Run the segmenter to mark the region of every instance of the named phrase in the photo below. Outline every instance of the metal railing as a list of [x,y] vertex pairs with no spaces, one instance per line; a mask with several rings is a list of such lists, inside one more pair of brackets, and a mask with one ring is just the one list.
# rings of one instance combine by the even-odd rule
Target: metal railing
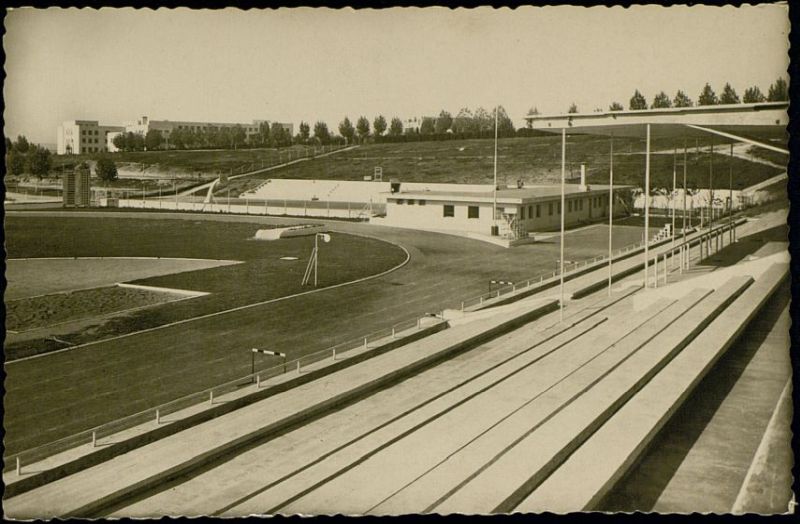
[[[374,347],[376,342],[406,337],[428,326],[433,318],[443,318],[443,311],[435,315],[427,314],[417,315],[392,325],[296,358],[181,397],[170,401],[45,444],[15,453],[5,457],[5,471],[15,468],[20,475],[22,466],[36,462],[82,445],[103,446],[113,442],[100,442],[105,438],[151,422],[154,427],[181,419],[194,413],[193,407],[200,411],[203,404],[212,404],[222,396],[250,387],[256,390],[275,378],[301,373],[304,368],[326,360],[332,361],[345,359]],[[544,283],[559,276],[559,270],[543,273],[519,283],[503,286],[478,296],[459,302],[461,310]],[[607,256],[602,255],[566,264],[565,275],[607,260]],[[644,243],[640,242],[619,249],[611,256],[615,258],[642,247]],[[169,415],[190,409],[180,417],[170,420]]]
[[362,336],[344,341],[323,349],[258,371],[178,398],[173,400],[42,445],[15,453],[5,457],[5,471],[15,469],[20,475],[22,466],[42,460],[83,445],[102,446],[113,442],[102,442],[103,439],[129,429],[151,423],[156,427],[161,424],[172,422],[193,414],[194,410],[186,411],[181,417],[170,419],[170,415],[193,408],[202,408],[202,404],[214,404],[220,397],[249,387],[254,391],[276,378],[300,373],[309,366],[325,360],[343,360],[374,347],[376,342],[402,338],[413,334],[430,325],[422,316],[416,316],[382,329],[374,331]]

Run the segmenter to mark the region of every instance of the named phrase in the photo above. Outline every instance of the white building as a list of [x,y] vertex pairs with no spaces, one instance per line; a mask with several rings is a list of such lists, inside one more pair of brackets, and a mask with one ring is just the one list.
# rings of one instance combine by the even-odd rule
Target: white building
[[[258,134],[260,124],[265,123],[271,126],[272,122],[265,120],[254,120],[250,123],[230,123],[187,121],[153,120],[146,116],[142,117],[125,125],[125,131],[146,135],[149,130],[154,129],[160,131],[163,137],[168,140],[171,133],[177,129],[196,132],[204,132],[212,130],[219,130],[225,128],[233,129],[240,126],[248,139],[252,136]],[[292,123],[277,123],[282,127],[289,132],[290,136],[294,136]]]
[[57,144],[56,148],[57,154],[71,154],[100,153],[108,151],[107,141],[107,134],[124,131],[124,127],[120,126],[99,125],[98,121],[82,120],[65,121],[57,129]]

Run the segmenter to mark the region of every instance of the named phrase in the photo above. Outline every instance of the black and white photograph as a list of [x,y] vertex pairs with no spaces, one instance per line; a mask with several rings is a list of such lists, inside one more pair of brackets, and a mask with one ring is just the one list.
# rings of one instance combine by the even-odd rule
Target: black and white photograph
[[4,10],[4,279],[3,518],[15,520],[322,515],[661,514],[794,515],[790,190],[798,184],[790,160],[790,2],[739,5],[444,7],[131,8],[17,7]]

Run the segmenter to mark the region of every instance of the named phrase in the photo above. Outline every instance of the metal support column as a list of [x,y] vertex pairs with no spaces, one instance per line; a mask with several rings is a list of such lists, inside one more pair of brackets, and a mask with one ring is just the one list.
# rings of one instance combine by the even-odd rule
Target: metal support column
[[[644,287],[648,289],[648,276],[649,246],[649,200],[650,178],[650,140],[651,124],[646,124],[646,141],[645,174],[645,187],[644,191],[645,205],[644,246]],[[562,168],[562,185],[563,183],[563,166]],[[563,198],[563,189],[562,191],[562,200]],[[563,202],[562,204],[562,212],[563,210]]]
[[563,320],[564,298],[564,250],[565,210],[565,162],[566,140],[566,130],[565,127],[562,131],[561,172],[561,191],[560,214],[560,226],[561,230],[560,239],[560,264],[559,268],[560,280],[560,320]]

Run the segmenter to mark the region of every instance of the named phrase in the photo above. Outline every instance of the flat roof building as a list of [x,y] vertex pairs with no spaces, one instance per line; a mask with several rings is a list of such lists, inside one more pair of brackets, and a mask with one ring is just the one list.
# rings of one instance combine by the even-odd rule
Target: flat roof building
[[[561,185],[543,185],[498,189],[496,196],[497,215],[493,218],[495,196],[491,185],[486,186],[484,191],[459,191],[457,185],[453,184],[453,190],[421,191],[399,189],[386,197],[386,217],[373,222],[388,226],[489,236],[497,236],[513,241],[527,238],[529,232],[553,231],[559,229],[561,217]],[[565,225],[570,226],[597,221],[608,216],[609,204],[609,185],[566,184],[565,189]],[[614,186],[615,199],[614,216],[627,214],[630,209],[630,186]],[[493,225],[498,225],[498,231],[493,231]]]
[[107,141],[107,134],[124,131],[124,126],[99,125],[98,121],[84,120],[64,121],[57,129],[57,141],[56,150],[57,154],[71,154],[100,153],[108,151]]

